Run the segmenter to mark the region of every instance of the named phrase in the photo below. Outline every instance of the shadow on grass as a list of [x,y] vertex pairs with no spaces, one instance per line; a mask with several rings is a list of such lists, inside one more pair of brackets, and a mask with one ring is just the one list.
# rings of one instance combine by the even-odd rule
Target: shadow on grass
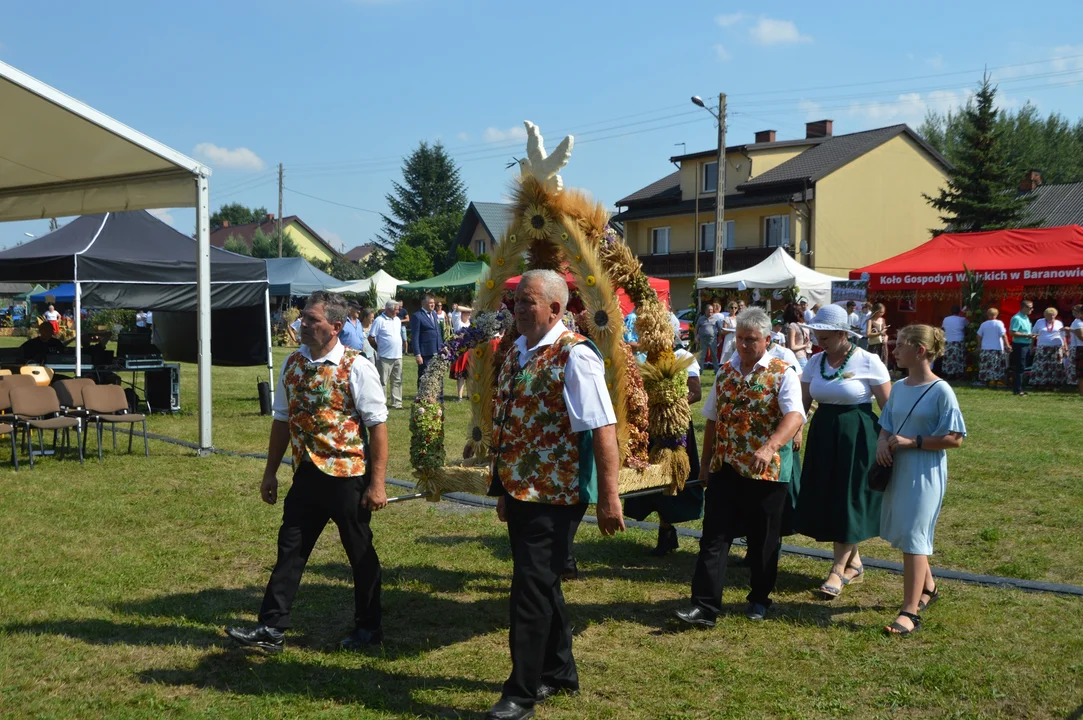
[[481,713],[433,704],[416,698],[417,694],[427,691],[483,692],[495,699],[500,693],[501,684],[470,679],[442,676],[418,676],[401,673],[391,673],[366,665],[358,667],[315,665],[301,657],[285,653],[279,656],[266,657],[240,650],[207,653],[194,668],[152,668],[137,673],[141,681],[150,684],[211,689],[230,694],[273,698],[294,697],[361,705],[369,709],[395,713],[446,718],[481,718]]
[[423,536],[416,539],[417,543],[441,547],[454,547],[462,545],[481,545],[497,559],[511,562],[512,556],[510,542],[506,536],[486,534],[468,535],[462,534],[458,535],[439,535]]

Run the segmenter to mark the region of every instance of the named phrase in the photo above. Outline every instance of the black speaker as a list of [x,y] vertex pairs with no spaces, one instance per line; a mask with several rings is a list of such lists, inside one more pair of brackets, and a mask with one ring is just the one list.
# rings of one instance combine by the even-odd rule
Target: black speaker
[[163,368],[145,371],[145,396],[148,404],[153,412],[174,412],[180,410],[179,366],[167,366]]

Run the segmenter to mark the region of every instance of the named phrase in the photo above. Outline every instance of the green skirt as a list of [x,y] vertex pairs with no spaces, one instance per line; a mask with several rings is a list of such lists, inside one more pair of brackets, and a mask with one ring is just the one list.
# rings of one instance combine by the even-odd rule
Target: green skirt
[[880,426],[870,404],[852,406],[820,404],[813,416],[808,433],[794,520],[794,530],[822,542],[856,543],[879,535],[883,494],[869,489],[867,479],[868,470],[874,462]]

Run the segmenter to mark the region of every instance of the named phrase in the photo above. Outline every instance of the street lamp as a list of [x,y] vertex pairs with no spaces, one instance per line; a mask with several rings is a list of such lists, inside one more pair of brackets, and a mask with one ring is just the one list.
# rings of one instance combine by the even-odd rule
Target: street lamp
[[[717,152],[716,181],[716,208],[714,266],[715,275],[723,274],[724,228],[724,191],[726,171],[725,164],[725,135],[726,97],[725,93],[719,93],[718,113],[705,104],[700,96],[692,96],[690,102],[706,110],[716,119],[718,129]],[[700,180],[697,176],[697,184],[696,188],[697,198],[700,192]],[[698,253],[698,227],[696,233],[696,248]]]

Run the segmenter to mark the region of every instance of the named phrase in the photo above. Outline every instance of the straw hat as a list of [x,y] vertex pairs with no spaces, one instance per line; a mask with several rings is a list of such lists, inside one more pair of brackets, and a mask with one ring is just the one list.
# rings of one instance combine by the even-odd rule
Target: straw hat
[[863,337],[860,333],[855,332],[849,323],[849,318],[844,308],[834,304],[828,304],[820,309],[809,324],[802,324],[801,327],[813,331],[840,331],[845,332],[854,337]]

